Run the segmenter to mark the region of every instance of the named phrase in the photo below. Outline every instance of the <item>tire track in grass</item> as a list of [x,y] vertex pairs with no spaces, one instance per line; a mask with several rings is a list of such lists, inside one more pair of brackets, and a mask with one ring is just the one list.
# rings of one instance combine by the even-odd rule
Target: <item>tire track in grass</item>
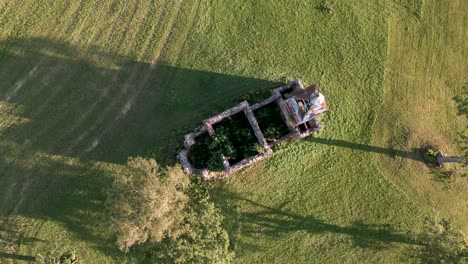
[[[21,182],[21,188],[19,194],[18,202],[15,204],[14,211],[12,212],[16,213],[26,198],[27,194],[27,190],[30,186],[32,181],[31,177],[33,173],[32,169],[30,171],[24,174],[22,179]],[[39,111],[35,111],[32,117],[36,117],[40,115],[46,107],[48,105],[43,103],[40,107]],[[40,134],[39,133],[34,135],[35,136],[30,139],[35,139],[33,140],[28,139],[26,142],[29,144],[32,144],[36,138],[38,138]],[[83,24],[79,27],[78,28],[78,32],[81,32],[83,28]],[[54,93],[56,95],[60,93],[61,89],[57,90],[55,90]],[[82,0],[77,8],[78,9],[82,9],[80,8],[82,3]],[[56,96],[50,96],[49,101],[50,101]],[[76,38],[74,42],[79,41]],[[36,69],[38,68],[33,68],[35,73]],[[73,74],[69,74],[70,79],[72,75]],[[86,19],[86,17],[82,22],[82,24]],[[20,90],[16,88],[15,88],[15,90]],[[17,185],[15,184],[11,184],[15,186]],[[77,14],[76,18],[79,15]],[[34,158],[33,160],[30,161],[34,161]]]
[[[111,85],[107,85],[102,91],[97,100],[94,101],[90,107],[86,109],[86,111],[82,114],[80,116],[72,126],[68,128],[66,132],[62,135],[61,139],[69,135],[76,129],[84,123],[91,114],[95,112],[95,108],[101,103],[102,103],[110,91]],[[112,77],[112,79],[117,79],[118,75],[118,73],[114,73]],[[147,18],[147,14],[149,13],[149,8],[146,10],[148,10],[144,16],[144,22]],[[125,36],[118,42],[123,43]],[[128,26],[127,28],[126,32],[128,30]],[[130,27],[130,22],[129,25]]]
[[[62,92],[66,85],[60,85],[61,89],[53,89],[53,92],[51,94],[47,94],[47,98],[39,106],[34,112],[31,117],[31,119],[34,119],[42,114],[56,97],[56,96]],[[53,70],[49,71],[42,79],[44,80],[50,79],[57,75],[62,69],[56,70],[56,67],[61,68],[65,68],[61,62],[52,67]],[[67,103],[64,103],[62,108],[59,107],[59,109],[69,109],[68,111],[62,112],[63,118],[59,119],[52,123],[48,123],[48,127],[55,126],[63,120],[72,108],[67,107]],[[36,98],[36,94],[41,94],[43,89],[48,86],[47,82],[39,87],[42,88],[32,90],[36,93],[28,95],[29,98]],[[67,83],[74,75],[78,71],[75,69],[69,72],[68,72],[67,76],[64,80],[60,80],[60,83]],[[42,133],[35,133],[33,137],[30,138],[33,142],[48,131],[47,128],[42,130]],[[75,39],[74,42],[78,42],[78,39]],[[81,28],[78,30],[82,30],[82,26]]]
[[[108,114],[110,114],[111,110],[116,107],[119,102],[127,92],[127,88],[130,84],[135,78],[139,68],[138,63],[132,67],[130,76],[125,84],[120,86],[120,92],[105,108],[98,117],[92,126],[79,135],[68,147],[64,154],[65,155],[69,155],[73,153],[76,146],[80,144],[82,140],[83,140],[88,136],[104,122]],[[151,37],[161,28],[161,24],[164,17],[161,17],[155,27],[153,33]],[[115,83],[118,79],[118,77],[121,72],[116,72],[112,77]],[[162,16],[164,10],[162,7],[160,15]],[[88,113],[91,114],[92,112]],[[121,40],[124,41],[124,39]]]
[[[37,112],[41,113],[47,106],[62,90],[60,89],[55,89],[51,96],[49,94],[45,102],[39,107],[39,111]],[[69,112],[74,108],[67,103],[69,102],[66,102],[61,105],[58,109],[68,109],[68,111],[65,111],[62,115],[66,117]],[[64,80],[66,81],[61,81],[61,83],[66,83],[72,77],[75,72],[77,72],[77,69],[74,70],[68,74],[70,76]],[[94,35],[90,37],[90,40],[94,39],[95,33]],[[75,45],[78,40],[79,39],[75,39],[73,45],[74,43]],[[61,119],[56,123],[60,123],[63,119]],[[62,85],[60,86],[64,87],[67,85]]]
[[[14,205],[13,210],[9,218],[15,215],[27,197],[27,191],[30,187],[33,181],[32,177],[33,172],[32,168],[29,172],[25,173],[20,181],[20,185],[16,184],[19,182],[16,178],[14,183],[10,184],[11,188],[12,189],[16,187],[20,188],[17,197],[18,197],[17,201]],[[37,116],[46,109],[47,104],[52,101],[55,96],[60,93],[61,89],[55,89],[53,95],[48,97],[48,98],[35,112],[33,116]],[[9,92],[7,96],[8,101],[13,96],[21,89],[24,84],[25,84],[26,80],[22,79],[16,83],[12,92]],[[40,64],[38,64],[31,70],[27,76],[28,80],[35,76],[33,76]],[[42,173],[43,169],[49,167],[45,164],[41,162],[39,170],[33,173]],[[35,158],[34,158],[27,161],[25,161],[31,164],[39,164]],[[79,27],[77,31],[82,32],[83,27]],[[69,73],[70,78],[74,73]],[[49,78],[54,76],[43,77],[45,78]],[[2,199],[2,201],[7,201],[7,199]],[[12,219],[7,219],[8,223]],[[6,194],[11,193],[10,191]]]
[[[130,75],[125,83],[121,87],[121,94],[111,102],[106,109],[104,114],[101,115],[92,127],[83,132],[67,150],[66,155],[71,154],[76,146],[84,139],[93,132],[106,117],[106,116],[112,109],[116,107],[121,100],[124,99],[124,95],[128,94],[131,89],[131,83],[135,81],[138,77],[138,75],[142,69],[142,65],[137,64],[131,68]],[[136,95],[134,94],[120,107],[120,112],[112,119],[110,124],[96,137],[92,140],[90,146],[86,148],[84,152],[77,155],[80,157],[94,149],[98,144],[103,135],[107,133],[111,128],[115,127],[115,123],[128,113],[131,107],[131,103],[135,100]],[[169,28],[163,31],[163,46],[168,44],[165,44],[168,40],[169,35],[175,24],[182,6],[183,1],[177,1],[176,11],[174,13],[169,19]],[[154,29],[150,39],[154,39],[161,28],[164,17],[162,17],[158,22]],[[146,45],[143,50],[140,57],[144,58],[148,56],[149,45]],[[138,90],[142,90],[141,86]],[[163,12],[164,8],[160,11]]]
[[[45,58],[42,58],[31,71],[27,72],[29,73],[21,79],[15,83],[14,89],[11,90],[13,91],[8,92],[5,100],[8,101],[23,87],[27,80],[29,80],[35,77],[36,76],[36,72],[39,66],[41,66],[45,60]],[[50,71],[47,75],[42,75],[43,79],[47,79],[53,77],[54,73],[56,73],[56,71]],[[36,94],[40,93],[42,89],[34,89],[34,92],[37,92],[29,97],[35,97],[35,95]],[[55,32],[55,29],[58,27],[53,27],[53,31],[51,33]],[[71,5],[67,5],[69,9],[70,8],[72,7]],[[41,87],[43,88],[47,85],[43,85]],[[76,9],[74,13],[76,13]],[[59,64],[56,65],[59,66]]]
[[[63,73],[66,69],[65,64],[60,62],[56,63],[53,62],[53,65],[48,65],[44,63],[42,67],[41,72],[35,79],[31,81],[34,85],[34,89],[28,89],[25,100],[21,100],[21,103],[25,105],[35,105],[31,102],[27,99],[33,100],[37,100],[42,95],[49,97],[49,95],[43,90],[48,87],[53,81],[56,76]],[[50,59],[49,57],[44,60]]]
[[[25,124],[29,123],[29,120],[33,120],[41,113],[41,109],[34,109],[34,111],[31,116],[30,116],[26,119],[21,115],[24,113],[16,113],[13,115],[6,112],[2,112],[6,114],[7,114],[8,119],[6,123],[5,121],[7,120],[1,119],[0,122],[0,135],[9,129],[11,126],[19,124]],[[43,90],[43,87],[47,86],[49,78],[55,76],[55,74],[51,76],[49,74],[48,77],[42,78],[38,81],[36,82],[40,82],[39,88],[33,90],[37,93],[32,94],[34,95],[28,94],[28,98],[36,98],[35,94],[40,93],[41,90]],[[22,102],[23,105],[29,105],[28,103]],[[32,83],[35,80],[31,80]],[[20,120],[25,120],[23,121]]]
[[26,75],[17,81],[16,82],[13,86],[6,94],[4,98],[4,99],[6,102],[10,102],[11,98],[11,97],[15,96],[18,92],[24,85],[26,82],[30,80],[34,77],[38,67],[41,65],[42,61],[39,61]]
[[[74,124],[70,127],[61,135],[60,140],[67,136],[77,128],[88,118],[91,113],[93,113],[98,104],[99,104],[103,101],[110,91],[110,85],[105,86],[97,99],[92,103],[90,107],[87,108],[85,112],[81,114]],[[107,22],[104,26],[100,27],[90,39],[87,43],[94,42],[98,42],[99,39],[107,39],[101,33],[111,25],[111,22]],[[126,2],[125,6],[118,11],[109,21],[114,21],[121,16],[122,12],[126,9]],[[116,7],[117,3],[115,0],[110,6],[109,11]],[[117,42],[123,43],[124,36]],[[117,78],[117,73],[113,74],[113,78]],[[106,69],[102,69],[101,74],[105,73]],[[113,14],[110,12],[108,12],[108,16],[111,16]],[[133,11],[135,12],[137,5],[135,5]],[[128,25],[126,31],[128,30]],[[113,32],[111,30],[109,33]]]
[[130,98],[126,100],[126,101],[121,110],[110,125],[103,130],[104,131],[94,138],[88,148],[86,148],[84,152],[79,155],[80,157],[90,152],[96,148],[99,144],[102,138],[117,125],[119,120],[124,117],[131,109],[136,100],[146,86],[146,84],[154,70],[157,63],[160,59],[166,49],[168,44],[172,38],[174,31],[175,26],[178,20],[179,15],[184,6],[185,1],[178,1],[180,4],[178,8],[170,26],[164,33],[163,42],[162,46],[157,53],[155,57],[150,64],[148,69],[146,69],[146,73],[141,80],[135,91],[130,94]]
[[[54,99],[56,95],[60,93],[61,89],[59,90],[55,89],[53,93],[47,95],[47,99],[40,105],[36,108],[34,112],[33,117],[36,117],[40,115],[50,102]],[[49,71],[46,75],[42,76],[42,79],[47,79],[45,80],[52,78],[56,73],[57,75],[57,71],[53,70],[54,71]],[[36,95],[42,93],[42,90],[48,85],[43,85],[42,84],[41,89],[36,89],[34,90]],[[77,9],[80,9],[81,3],[80,1],[80,5],[75,9],[75,13],[78,13]],[[78,35],[79,35],[83,28],[83,27],[79,28],[78,29]],[[60,67],[61,63],[59,63],[61,62],[57,63],[55,67]],[[78,39],[74,39],[73,42],[79,41],[78,40]],[[73,74],[69,73],[70,78],[71,78]],[[32,97],[36,99],[36,96],[30,96],[28,97]],[[44,62],[44,58],[40,61],[40,62]],[[64,87],[63,85],[60,87]]]

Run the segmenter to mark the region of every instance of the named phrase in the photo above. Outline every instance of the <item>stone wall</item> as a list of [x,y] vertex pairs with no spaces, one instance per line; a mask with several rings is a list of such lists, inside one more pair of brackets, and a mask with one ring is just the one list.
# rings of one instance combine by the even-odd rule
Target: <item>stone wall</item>
[[[185,149],[180,152],[178,157],[183,168],[186,174],[195,174],[200,176],[206,180],[213,179],[225,176],[235,172],[243,168],[268,157],[273,153],[271,147],[291,138],[300,139],[316,131],[312,131],[302,135],[297,128],[291,125],[288,119],[282,96],[283,92],[291,89],[295,90],[304,88],[300,80],[295,80],[285,85],[277,88],[272,91],[272,95],[264,100],[251,106],[247,101],[243,101],[238,105],[226,110],[203,121],[203,126],[199,127],[193,132],[185,135],[184,140],[184,145]],[[255,135],[259,143],[263,150],[263,152],[234,164],[230,164],[227,158],[222,155],[220,156],[223,166],[223,172],[215,172],[204,169],[197,169],[193,167],[188,158],[187,154],[191,146],[195,144],[196,138],[207,132],[210,136],[216,134],[213,125],[223,120],[240,112],[244,112]],[[282,117],[291,132],[286,134],[279,140],[270,144],[267,143],[259,126],[253,111],[269,104],[275,102],[280,106]]]

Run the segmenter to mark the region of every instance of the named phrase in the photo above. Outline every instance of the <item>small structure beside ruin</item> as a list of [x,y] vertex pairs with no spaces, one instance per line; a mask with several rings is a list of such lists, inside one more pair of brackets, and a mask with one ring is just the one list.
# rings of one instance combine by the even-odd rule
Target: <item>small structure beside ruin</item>
[[[258,103],[251,105],[245,100],[236,106],[203,121],[203,125],[184,137],[184,149],[179,153],[178,157],[186,174],[194,174],[199,175],[206,180],[228,175],[267,157],[273,153],[272,147],[279,143],[289,139],[298,140],[308,136],[322,128],[318,119],[319,115],[329,110],[324,97],[316,83],[304,89],[303,83],[297,79],[273,90],[271,96]],[[249,151],[250,156],[244,153],[230,157],[223,153],[219,153],[219,162],[223,166],[216,170],[208,168],[206,160],[194,162],[192,153],[196,147],[199,153],[206,155],[211,152],[213,143],[202,144],[216,137],[217,130],[226,131],[225,124],[223,128],[223,122],[235,117],[244,122],[242,123],[252,134],[250,138],[255,145],[255,151]],[[270,115],[267,119],[263,118],[268,110]],[[271,123],[271,115],[277,120]]]

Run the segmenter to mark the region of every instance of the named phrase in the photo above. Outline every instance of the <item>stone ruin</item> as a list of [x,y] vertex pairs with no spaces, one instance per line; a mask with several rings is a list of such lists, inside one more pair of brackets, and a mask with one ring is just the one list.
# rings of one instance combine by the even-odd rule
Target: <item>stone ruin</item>
[[[214,179],[231,174],[243,168],[268,157],[273,153],[272,147],[288,139],[299,140],[310,135],[315,132],[320,130],[321,126],[319,120],[314,116],[329,110],[324,100],[319,111],[308,120],[298,120],[299,115],[295,113],[291,103],[297,100],[291,101],[297,94],[299,99],[312,93],[310,91],[318,93],[323,97],[315,84],[305,89],[299,78],[273,90],[271,96],[258,103],[251,105],[246,101],[241,102],[240,104],[211,117],[203,121],[203,125],[198,128],[193,132],[185,135],[184,140],[184,149],[179,153],[178,157],[186,174],[195,174],[200,176],[205,180]],[[188,154],[189,150],[202,135],[207,135],[212,136],[216,133],[213,125],[223,120],[241,112],[245,115],[263,152],[233,164],[223,155],[219,157],[223,165],[223,171],[219,172],[211,171],[206,168],[202,169],[194,167],[190,161]],[[279,139],[272,142],[268,143],[263,134],[258,124],[254,111],[275,102],[279,106],[282,119],[290,130]],[[309,112],[313,112],[310,107]]]

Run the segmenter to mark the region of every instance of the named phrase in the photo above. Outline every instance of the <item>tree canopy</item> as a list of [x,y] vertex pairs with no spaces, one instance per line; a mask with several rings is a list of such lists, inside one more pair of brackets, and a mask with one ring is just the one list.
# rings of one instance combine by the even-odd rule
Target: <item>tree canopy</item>
[[122,250],[127,252],[131,246],[149,241],[152,242],[160,242],[166,237],[176,238],[184,232],[183,224],[184,218],[183,211],[188,201],[188,197],[185,193],[189,184],[189,179],[184,175],[180,169],[174,168],[167,168],[163,169],[159,168],[157,162],[153,159],[146,159],[139,157],[134,158],[130,157],[125,165],[115,177],[114,181],[108,193],[108,197],[106,203],[111,222],[111,226],[116,233],[117,239],[117,246]]
[[233,254],[229,248],[229,236],[222,226],[223,217],[210,199],[209,193],[199,178],[188,178],[179,166],[173,167],[160,168],[155,160],[138,157],[128,159],[127,163],[115,176],[114,182],[108,191],[106,206],[112,229],[115,233],[117,240],[117,247],[127,253],[131,247],[144,244],[139,250],[145,251],[146,260],[159,263],[163,262],[178,263],[229,263],[233,258]]

